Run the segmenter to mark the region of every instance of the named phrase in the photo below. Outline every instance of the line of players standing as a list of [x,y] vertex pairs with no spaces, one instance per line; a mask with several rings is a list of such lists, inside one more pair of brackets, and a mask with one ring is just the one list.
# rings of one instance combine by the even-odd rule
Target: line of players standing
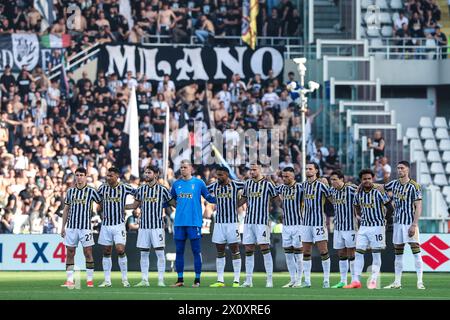
[[[402,161],[397,164],[398,178],[385,185],[373,185],[374,173],[366,168],[360,172],[361,186],[345,183],[343,174],[337,170],[330,175],[331,187],[325,179],[319,177],[319,169],[316,163],[309,163],[306,168],[306,181],[299,183],[295,181],[294,169],[288,167],[282,170],[283,185],[276,186],[261,174],[261,165],[255,164],[250,165],[250,179],[242,182],[230,179],[228,169],[222,166],[217,169],[217,181],[207,186],[211,195],[216,198],[216,221],[212,239],[218,249],[216,262],[218,279],[211,287],[224,287],[225,251],[227,243],[232,253],[234,276],[233,287],[253,287],[254,253],[257,244],[260,248],[267,276],[266,287],[273,287],[273,262],[270,250],[269,201],[281,201],[283,210],[283,245],[291,281],[283,287],[311,287],[312,248],[315,243],[320,253],[324,277],[323,288],[330,288],[330,257],[328,251],[328,233],[325,223],[324,202],[331,201],[335,210],[334,247],[338,251],[341,280],[332,288],[361,288],[361,276],[364,266],[364,255],[369,248],[373,256],[372,273],[368,283],[369,290],[380,287],[378,281],[381,265],[381,252],[385,247],[385,232],[386,218],[394,212],[395,281],[385,288],[401,288],[404,244],[409,242],[416,261],[417,286],[420,290],[425,288],[422,281],[422,261],[419,242],[418,220],[421,213],[421,187],[409,177],[409,162]],[[82,168],[77,169],[75,176],[76,186],[68,190],[65,202],[62,235],[68,250],[66,267],[67,281],[63,286],[73,288],[73,264],[76,246],[81,241],[86,259],[87,287],[93,287],[92,232],[88,226],[91,218],[82,212],[90,212],[93,201],[100,203],[104,218],[98,242],[103,246],[103,267],[105,278],[100,287],[111,287],[111,251],[114,243],[118,254],[123,286],[129,287],[125,249],[126,236],[123,210],[141,208],[141,221],[138,235],[137,246],[141,251],[140,265],[143,279],[135,287],[148,286],[149,250],[153,246],[158,260],[158,286],[164,286],[165,257],[164,252],[165,241],[162,220],[162,209],[168,205],[176,206],[176,201],[171,196],[171,192],[157,182],[159,171],[154,167],[147,167],[144,173],[145,183],[136,190],[125,184],[119,182],[119,171],[115,168],[108,169],[107,182],[97,190],[86,185],[86,171]],[[239,250],[240,238],[236,208],[247,203],[242,243],[245,247],[245,260],[246,280],[240,285],[241,258]],[[124,205],[127,194],[135,196],[135,202],[130,205]],[[347,276],[349,267],[352,281],[347,285]]]

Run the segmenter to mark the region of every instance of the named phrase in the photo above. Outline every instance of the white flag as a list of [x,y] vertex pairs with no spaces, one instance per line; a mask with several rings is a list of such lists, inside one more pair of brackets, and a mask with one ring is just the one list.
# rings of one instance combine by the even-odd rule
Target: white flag
[[124,128],[124,133],[128,134],[129,138],[129,144],[131,163],[131,174],[136,177],[139,177],[139,126],[137,104],[136,95],[136,91],[133,85],[131,92],[129,103],[127,110]]

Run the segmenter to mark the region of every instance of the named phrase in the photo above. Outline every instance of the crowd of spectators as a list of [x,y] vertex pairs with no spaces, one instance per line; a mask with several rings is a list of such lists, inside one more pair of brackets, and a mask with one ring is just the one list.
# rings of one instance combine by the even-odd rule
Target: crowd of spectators
[[[127,14],[120,11],[119,0],[53,0],[55,17],[55,23],[49,26],[47,22],[33,5],[33,0],[11,0],[0,4],[0,33],[31,32],[42,35],[47,33],[58,34],[71,34],[74,40],[74,46],[81,46],[96,42],[123,42],[140,43],[143,36],[162,36],[151,41],[182,42],[189,42],[191,36],[197,35],[197,41],[204,42],[215,36],[240,36],[242,20],[242,0],[173,0],[169,1],[149,0],[130,1],[131,10]],[[257,24],[257,31],[259,36],[281,37],[279,36],[296,37],[300,36],[300,14],[298,8],[289,0],[280,0],[270,1],[260,0]],[[77,6],[79,10],[68,9],[72,6]]]
[[[140,125],[140,165],[141,171],[148,163],[162,168],[163,162],[162,151],[166,112],[170,112],[170,149],[172,153],[177,139],[181,107],[189,116],[189,129],[192,129],[193,120],[202,114],[205,101],[207,101],[214,126],[225,133],[226,139],[233,139],[232,135],[248,129],[278,129],[280,133],[279,149],[280,155],[280,168],[293,165],[299,181],[301,177],[301,146],[300,114],[293,100],[295,93],[290,93],[277,77],[273,77],[263,81],[259,74],[245,82],[236,73],[230,82],[218,86],[210,83],[202,87],[196,84],[178,88],[167,74],[161,82],[149,81],[144,75],[128,73],[125,78],[119,80],[116,74],[106,75],[100,71],[93,82],[85,73],[75,82],[72,73],[68,73],[70,88],[69,95],[64,95],[59,88],[59,80],[49,81],[43,73],[38,81],[32,76],[36,71],[13,75],[9,66],[0,77],[1,98],[0,143],[0,205],[3,214],[1,226],[2,232],[49,233],[58,231],[65,192],[73,182],[73,172],[79,165],[87,168],[89,183],[97,187],[103,182],[108,168],[113,165],[122,168],[123,180],[136,186],[141,182],[130,174],[128,150],[122,133],[131,89],[135,85]],[[319,139],[314,141],[311,130],[313,121],[319,111],[307,114],[308,158],[318,163],[324,176],[340,166],[335,148],[325,147]],[[196,169],[196,175],[209,182],[213,175],[212,168],[200,165]],[[248,169],[245,164],[231,163],[239,178],[245,179]],[[169,187],[176,177],[170,168],[167,181],[160,181]],[[207,217],[212,215],[212,208],[207,206],[205,210]],[[281,183],[280,178],[275,174],[272,179],[277,183]],[[274,208],[274,222],[280,210]],[[11,223],[12,216],[16,218],[15,223]]]
[[[438,47],[442,47],[442,58],[447,58],[447,52],[446,48],[448,45],[447,37],[441,30],[441,26],[439,22],[441,19],[441,11],[436,0],[410,0],[405,3],[404,10],[399,11],[399,15],[395,20],[393,24],[394,37],[397,39],[396,44],[408,46],[424,45],[432,50]],[[429,58],[435,58],[437,57],[430,53]],[[418,51],[410,49],[404,50],[408,52]],[[425,41],[418,41],[419,38],[426,38]],[[428,56],[423,55],[418,58],[424,58]]]

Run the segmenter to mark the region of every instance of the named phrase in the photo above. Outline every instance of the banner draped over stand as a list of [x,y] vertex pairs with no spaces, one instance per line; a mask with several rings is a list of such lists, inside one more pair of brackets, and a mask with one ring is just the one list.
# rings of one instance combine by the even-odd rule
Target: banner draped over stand
[[135,76],[137,72],[145,74],[150,81],[162,81],[164,74],[169,74],[172,80],[178,85],[183,85],[195,81],[219,83],[230,80],[233,74],[239,74],[242,79],[248,79],[259,73],[264,81],[269,78],[269,70],[273,72],[272,77],[277,77],[281,79],[284,65],[283,47],[259,47],[254,50],[247,46],[209,47],[152,46],[118,44],[116,45],[104,45],[101,49],[98,64],[98,70],[104,70],[107,74],[116,73],[119,78],[125,77],[127,72],[131,71]]

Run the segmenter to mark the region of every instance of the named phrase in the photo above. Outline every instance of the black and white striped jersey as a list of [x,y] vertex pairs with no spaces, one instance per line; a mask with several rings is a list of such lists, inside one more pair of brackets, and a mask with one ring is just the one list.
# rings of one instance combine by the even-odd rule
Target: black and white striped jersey
[[354,203],[355,206],[359,206],[361,210],[361,226],[385,226],[385,210],[384,205],[388,203],[390,200],[389,196],[373,187],[369,191],[363,190],[355,194]]
[[298,225],[302,225],[301,204],[303,191],[300,183],[296,182],[290,186],[284,184],[277,186],[277,193],[281,196],[282,200],[283,218],[283,225],[287,226]]
[[325,214],[325,202],[327,197],[330,197],[330,192],[329,187],[317,179],[312,182],[304,181],[301,185],[303,192],[303,225],[308,226],[325,226],[326,219]]
[[356,230],[356,222],[355,220],[353,203],[355,195],[357,189],[356,185],[346,184],[340,189],[338,189],[331,187],[330,189],[333,207],[334,209],[334,229],[337,231],[352,231]]
[[408,225],[413,223],[415,210],[414,207],[414,202],[422,199],[422,194],[420,185],[416,182],[414,180],[410,179],[407,183],[403,184],[398,180],[394,180],[388,183],[384,186],[386,191],[389,191],[393,193],[394,207],[395,211],[394,216],[394,223],[404,224]]
[[138,187],[137,191],[135,195],[136,200],[140,201],[141,214],[140,223],[140,229],[154,229],[163,228],[163,209],[172,198],[170,192],[167,188],[160,184],[156,183],[155,185],[151,186],[148,184],[144,184]]
[[244,182],[234,180],[230,180],[229,184],[223,185],[217,181],[207,186],[208,192],[216,198],[216,214],[215,219],[216,223],[238,223],[238,216],[237,209],[239,193],[244,187]]
[[136,191],[134,188],[127,184],[119,182],[115,187],[113,187],[106,183],[103,184],[99,187],[98,192],[102,199],[103,214],[103,218],[102,225],[109,226],[116,225],[124,223],[125,213],[126,196],[129,195],[135,196],[134,195]]
[[86,186],[80,189],[76,187],[72,187],[68,189],[65,200],[65,205],[69,206],[68,216],[67,223],[67,228],[78,229],[91,229],[91,221],[93,202],[101,203],[101,197],[95,188],[86,185]]
[[244,187],[242,196],[247,198],[247,208],[245,217],[244,222],[246,224],[257,224],[268,225],[270,199],[276,197],[277,193],[275,185],[271,182],[266,179],[267,178],[263,178],[257,181],[251,179],[245,180]]

